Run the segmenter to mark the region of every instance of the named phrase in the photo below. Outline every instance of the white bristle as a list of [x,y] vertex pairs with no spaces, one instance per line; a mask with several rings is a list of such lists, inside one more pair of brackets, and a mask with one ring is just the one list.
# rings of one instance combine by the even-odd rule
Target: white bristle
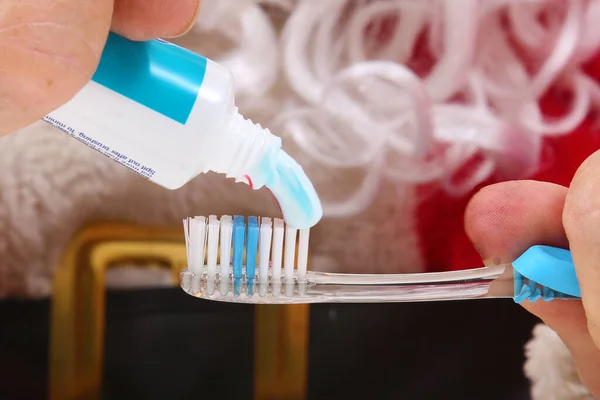
[[264,282],[268,280],[268,271],[272,238],[272,222],[271,218],[266,217],[261,219],[260,233],[259,242],[259,280]]
[[297,229],[287,226],[286,225],[285,236],[284,266],[284,276],[286,281],[292,281],[294,278],[295,256],[296,245]]
[[182,274],[181,277],[181,286],[184,291],[188,292],[192,291],[192,277],[196,275],[188,274]]
[[219,290],[221,296],[226,296],[229,290],[229,280],[227,279],[220,279]]
[[189,230],[190,218],[185,218],[183,221],[184,231],[184,235],[186,246],[186,252],[187,260],[191,260],[191,239]]
[[218,254],[219,236],[219,221],[215,215],[210,215],[208,221],[207,255],[207,264],[208,274],[210,278],[216,276],[216,270]]
[[290,280],[285,283],[285,294],[288,298],[289,297],[293,296],[294,290],[294,286],[293,280]]
[[220,276],[225,277],[229,275],[230,268],[231,252],[231,247],[233,227],[232,216],[226,215],[221,217],[221,225],[220,248]]
[[186,218],[184,221],[184,230],[186,242],[186,248],[188,263],[188,267],[190,271],[196,274],[201,272],[204,265],[205,231],[206,233],[206,218],[201,216],[190,218]]
[[206,290],[209,295],[213,295],[215,290],[215,279],[207,279],[206,286]]
[[282,219],[276,218],[274,220],[274,228],[273,232],[271,260],[272,260],[272,280],[279,280],[281,277],[282,259],[283,255],[284,233],[284,223]]
[[196,293],[200,292],[201,288],[201,275],[199,274],[194,274],[191,281],[191,288],[192,292]]
[[193,241],[193,245],[198,249],[195,253],[195,262],[197,271],[201,272],[204,266],[205,257],[206,235],[206,218],[203,216],[198,216],[193,219],[195,223],[196,233],[191,235],[196,239]]
[[264,297],[267,293],[268,288],[268,284],[267,281],[260,281],[259,286],[259,296]]
[[233,281],[231,273],[233,238],[233,217],[229,215],[218,216],[211,215],[187,218],[183,220],[188,268],[182,279],[181,285],[186,291],[203,297],[210,296],[244,296],[248,297],[259,296],[303,296],[306,292],[306,280],[311,278],[307,270],[310,229],[296,229],[289,226],[280,218],[261,217],[259,226],[257,256],[258,261],[256,281],[252,279],[242,282]]
[[274,297],[278,297],[281,293],[281,281],[279,280],[275,281],[273,281],[271,288],[271,293]]
[[297,260],[297,272],[298,280],[301,282],[305,280],[307,272],[308,255],[309,243],[309,237],[310,229],[301,229],[299,235],[298,255]]

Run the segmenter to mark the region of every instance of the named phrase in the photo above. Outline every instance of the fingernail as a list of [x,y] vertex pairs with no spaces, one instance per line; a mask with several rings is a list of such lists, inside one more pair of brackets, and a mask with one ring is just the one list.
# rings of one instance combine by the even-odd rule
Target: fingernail
[[480,248],[474,245],[474,248],[477,253],[478,253],[484,264],[485,265],[491,265],[489,264],[497,265],[499,264],[496,264],[497,259],[499,259],[500,258],[496,257],[490,260],[489,258],[484,256]]
[[178,38],[184,36],[190,32],[192,30],[196,23],[201,7],[201,1],[198,1],[198,5],[192,19],[190,23],[183,32],[179,34],[166,37],[164,38],[167,39],[173,39]]
[[502,264],[502,261],[500,257],[494,257],[492,258],[483,258],[483,261],[484,265],[488,266],[493,265],[493,266],[497,266]]

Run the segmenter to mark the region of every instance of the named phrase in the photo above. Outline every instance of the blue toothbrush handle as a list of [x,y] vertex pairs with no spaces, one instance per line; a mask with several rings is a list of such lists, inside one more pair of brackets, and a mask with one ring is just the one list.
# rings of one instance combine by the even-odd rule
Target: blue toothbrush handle
[[512,263],[514,270],[515,291],[514,300],[518,303],[526,299],[533,301],[540,299],[548,301],[558,298],[581,298],[581,293],[570,251],[550,246],[537,245],[531,247]]

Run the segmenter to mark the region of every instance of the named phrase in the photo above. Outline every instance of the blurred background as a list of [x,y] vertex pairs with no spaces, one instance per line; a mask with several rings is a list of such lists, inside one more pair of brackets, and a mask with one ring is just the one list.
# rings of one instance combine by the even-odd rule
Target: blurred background
[[[0,399],[183,399],[212,396],[260,400],[325,399],[530,399],[530,383],[523,371],[526,346],[538,321],[510,301],[369,305],[263,306],[227,305],[196,300],[179,289],[178,274],[186,265],[182,218],[195,215],[224,214],[279,216],[278,206],[266,190],[255,191],[214,174],[200,176],[178,191],[166,191],[40,122],[0,140],[0,250]],[[194,30],[174,42],[226,65],[235,77],[239,111],[283,137],[284,148],[302,164],[324,202],[324,218],[311,232],[310,269],[335,272],[392,273],[458,270],[482,266],[482,262],[463,230],[465,205],[480,187],[505,180],[531,178],[568,185],[579,163],[600,147],[596,109],[600,100],[598,59],[600,0],[204,0]]]

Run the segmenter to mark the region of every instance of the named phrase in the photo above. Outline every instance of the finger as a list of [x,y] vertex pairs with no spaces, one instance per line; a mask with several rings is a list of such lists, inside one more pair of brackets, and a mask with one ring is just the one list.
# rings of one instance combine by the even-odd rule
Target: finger
[[567,191],[564,187],[547,183],[532,181],[512,181],[485,187],[472,198],[466,210],[465,219],[467,233],[482,256],[487,263],[504,263],[511,262],[533,244],[546,244],[560,246],[567,246],[568,244],[562,224],[562,212]]
[[[511,262],[531,246],[537,244],[543,244],[566,248],[569,244],[562,223],[562,215],[568,190],[561,186],[547,183],[530,181],[514,181],[488,186],[474,196],[467,208],[465,216],[465,230],[487,264],[497,264]],[[587,328],[586,316],[581,301],[570,301],[536,302],[524,302],[522,306],[540,318],[562,338],[573,356],[582,380],[591,388],[600,389],[596,371],[600,368],[600,357]]]
[[583,163],[578,170],[571,184],[564,209],[563,222],[570,242],[571,250],[576,269],[588,321],[588,328],[597,346],[600,347],[600,152],[596,152]]
[[113,8],[112,0],[42,0],[36,1],[2,0],[0,16],[0,122],[0,136],[30,124],[38,120],[50,111],[65,103],[88,82],[96,68],[109,30]]
[[133,40],[147,40],[159,37],[166,38],[180,36],[186,33],[193,25],[200,7],[200,0],[116,0],[112,25],[112,30]]

